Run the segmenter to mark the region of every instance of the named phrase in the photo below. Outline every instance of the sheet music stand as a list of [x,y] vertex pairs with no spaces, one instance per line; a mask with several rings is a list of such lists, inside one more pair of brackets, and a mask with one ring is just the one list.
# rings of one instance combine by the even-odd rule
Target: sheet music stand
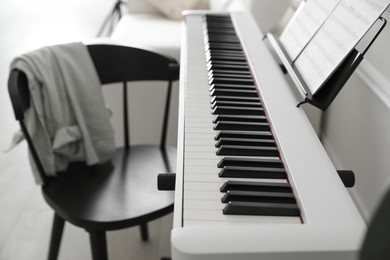
[[116,0],[114,6],[105,19],[97,34],[97,37],[101,37],[102,36],[104,31],[106,30],[107,32],[107,36],[110,36],[113,30],[115,23],[116,22],[120,20],[122,16],[122,11],[121,6],[123,5],[127,5],[127,2],[126,2],[122,0]]
[[302,96],[303,100],[296,105],[298,107],[303,104],[308,103],[324,111],[328,108],[345,84],[363,59],[365,54],[382,31],[387,24],[387,20],[381,17],[377,20],[383,23],[382,24],[362,53],[355,48],[348,54],[340,65],[332,75],[328,78],[319,91],[314,94],[313,95],[297,69],[289,57],[281,42],[271,33],[267,33],[266,37],[282,63],[284,67]]

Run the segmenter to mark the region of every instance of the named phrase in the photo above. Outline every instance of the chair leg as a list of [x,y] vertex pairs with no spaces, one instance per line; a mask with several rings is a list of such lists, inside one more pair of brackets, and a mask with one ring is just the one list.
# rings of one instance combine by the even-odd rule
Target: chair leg
[[63,230],[65,222],[62,218],[55,213],[54,215],[52,229],[50,244],[48,259],[49,260],[57,260],[62,237]]
[[144,242],[148,241],[149,238],[148,233],[148,225],[146,221],[145,223],[143,223],[140,225],[141,237]]
[[100,232],[89,231],[90,241],[91,245],[92,257],[93,260],[108,260],[106,234],[104,231]]

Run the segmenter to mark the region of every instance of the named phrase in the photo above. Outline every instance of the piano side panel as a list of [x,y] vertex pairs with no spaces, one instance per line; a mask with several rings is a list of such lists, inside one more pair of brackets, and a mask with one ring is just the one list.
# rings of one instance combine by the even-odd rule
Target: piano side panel
[[180,69],[180,75],[179,84],[180,82],[179,93],[178,129],[177,150],[177,162],[176,171],[175,194],[174,210],[173,221],[173,227],[177,228],[182,226],[182,206],[183,198],[182,200],[183,192],[183,173],[184,151],[184,87],[186,83],[187,77],[187,61],[188,63],[187,52],[188,54],[187,45],[186,30],[185,21],[183,21],[182,26],[182,35]]

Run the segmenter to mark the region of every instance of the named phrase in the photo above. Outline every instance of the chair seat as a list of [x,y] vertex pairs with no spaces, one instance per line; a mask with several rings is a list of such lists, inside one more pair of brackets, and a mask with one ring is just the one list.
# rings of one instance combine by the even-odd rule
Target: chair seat
[[[78,226],[91,230],[113,230],[138,225],[165,215],[173,210],[174,192],[157,190],[157,174],[171,172],[176,164],[176,148],[167,147],[164,154],[159,146],[141,145],[132,147],[127,152],[124,148],[117,149],[111,160],[99,165],[87,166],[83,163],[73,163],[66,173],[51,179],[49,185],[42,187],[43,194],[48,204],[64,219]],[[144,163],[147,157],[148,162]]]

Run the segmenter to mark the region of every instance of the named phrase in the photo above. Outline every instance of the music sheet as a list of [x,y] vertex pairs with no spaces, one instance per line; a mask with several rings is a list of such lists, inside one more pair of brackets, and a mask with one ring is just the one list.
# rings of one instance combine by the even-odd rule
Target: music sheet
[[312,94],[316,93],[337,68],[344,59],[390,4],[390,0],[341,0],[325,22],[304,49],[294,63]]
[[283,45],[289,56],[292,61],[294,61],[312,38],[328,17],[340,1],[341,0],[309,0],[304,4],[303,8],[299,12],[297,16],[293,18],[282,33],[279,39]]

